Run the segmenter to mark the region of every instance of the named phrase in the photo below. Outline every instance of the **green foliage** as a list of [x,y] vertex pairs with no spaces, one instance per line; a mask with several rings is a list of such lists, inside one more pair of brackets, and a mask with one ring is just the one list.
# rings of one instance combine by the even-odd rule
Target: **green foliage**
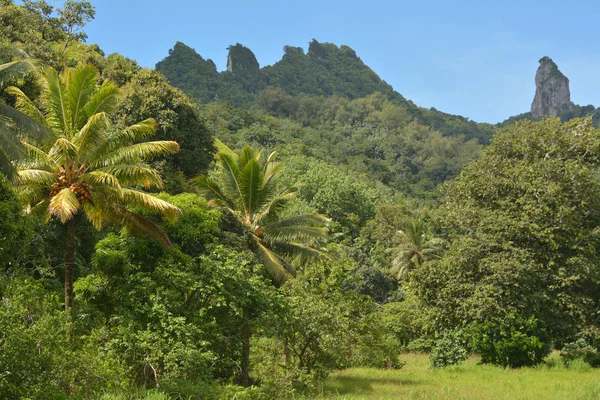
[[[409,292],[402,301],[391,302],[383,305],[378,311],[379,317],[386,329],[393,333],[398,341],[405,347],[417,340],[424,335],[428,320],[427,310],[422,306],[417,298]],[[430,347],[428,343],[425,349],[414,347],[410,348],[415,351],[429,351]]]
[[466,347],[466,341],[464,333],[461,331],[445,331],[434,343],[429,356],[432,367],[439,368],[460,363],[466,360],[469,354],[469,353]]
[[300,182],[298,193],[300,199],[319,212],[326,214],[344,227],[345,233],[349,233],[351,237],[357,236],[361,226],[374,216],[376,206],[384,196],[382,188],[374,188],[367,179],[362,179],[356,174],[350,174],[347,170],[340,168],[334,168],[326,163],[307,157],[296,156],[288,158],[285,171],[283,172],[281,181],[283,186]]
[[[588,120],[575,120],[563,125],[556,119],[537,123],[524,121],[504,130],[484,152],[480,159],[468,165],[457,179],[445,185],[442,206],[437,212],[435,222],[451,236],[452,243],[442,260],[429,262],[415,271],[412,284],[425,305],[436,310],[433,322],[437,329],[483,325],[491,340],[484,340],[491,355],[485,359],[507,365],[520,365],[539,362],[553,340],[558,346],[585,326],[592,324],[599,302],[599,240],[597,227],[600,223],[600,187],[596,174],[600,136]],[[510,317],[516,320],[505,328],[495,320]],[[532,319],[537,324],[524,330],[519,327],[528,325]]]
[[543,328],[533,316],[526,318],[509,314],[501,320],[488,320],[473,327],[473,348],[481,357],[482,363],[490,363],[503,366],[518,367],[529,366],[539,364],[550,352],[551,348],[547,331]]
[[294,185],[279,187],[278,182],[279,173],[283,167],[282,163],[274,161],[276,153],[271,153],[263,163],[260,152],[246,146],[237,153],[225,148],[216,155],[218,164],[214,176],[200,176],[194,179],[194,184],[202,194],[213,203],[236,215],[240,224],[245,227],[250,247],[264,265],[276,284],[280,284],[296,274],[296,268],[302,266],[309,260],[323,256],[319,246],[327,239],[329,219],[324,215],[313,213],[285,215],[289,208],[290,203],[296,196],[297,189]]
[[[463,166],[479,154],[482,146],[472,140],[467,142],[464,136],[450,137],[416,122],[410,122],[410,117],[404,108],[391,102],[378,92],[366,98],[351,100],[337,96],[327,98],[304,96],[295,97],[288,95],[280,88],[270,87],[259,93],[255,101],[256,111],[234,110],[230,107],[214,104],[205,106],[202,111],[218,138],[228,145],[237,148],[249,145],[278,151],[284,156],[307,155],[330,164],[342,166],[416,197],[433,198],[435,185],[458,174]],[[261,108],[277,117],[265,115]]]
[[7,180],[0,173],[0,271],[4,272],[5,268],[14,272],[26,251],[30,239],[33,235],[32,227],[30,221],[26,220],[22,212],[22,207],[20,202]]
[[375,304],[368,298],[343,289],[343,284],[353,265],[347,261],[314,263],[295,279],[288,281],[282,289],[286,296],[286,311],[281,330],[283,350],[287,372],[292,378],[304,384],[310,385],[328,374],[330,370],[341,368],[351,365],[367,365],[381,367],[399,367],[397,360],[398,343],[377,317]]
[[[207,171],[214,151],[212,138],[205,125],[198,115],[195,107],[185,95],[169,85],[163,77],[155,71],[143,69],[134,74],[130,81],[122,88],[123,96],[118,106],[118,113],[117,120],[122,123],[128,125],[140,120],[151,118],[156,119],[157,129],[157,139],[164,140],[174,140],[180,144],[180,152],[169,159],[170,168],[164,168],[168,171],[180,169],[188,178]],[[173,188],[179,192],[190,188]],[[116,57],[113,61],[120,61]],[[167,181],[172,177],[168,175]]]
[[429,260],[440,257],[442,243],[444,242],[438,238],[427,239],[425,235],[424,224],[422,220],[411,219],[407,221],[403,230],[397,231],[396,235],[400,244],[396,247],[388,249],[393,255],[392,266],[391,273],[399,280],[404,279],[408,280],[410,272],[424,263]]
[[[274,289],[260,276],[254,273],[251,254],[237,252],[215,242],[219,232],[217,211],[208,210],[204,200],[191,194],[182,194],[174,197],[160,195],[181,207],[187,213],[176,223],[163,221],[161,226],[178,234],[173,235],[174,251],[168,252],[150,241],[133,238],[123,233],[119,236],[112,234],[98,244],[93,262],[94,272],[76,283],[76,293],[82,304],[81,314],[90,327],[99,326],[106,330],[107,339],[104,345],[129,367],[129,377],[139,384],[152,385],[164,381],[176,386],[183,381],[200,383],[214,377],[227,378],[236,374],[243,353],[242,340],[247,329],[255,329],[261,319],[276,305]],[[181,249],[188,251],[195,257],[182,253]]]
[[600,328],[596,327],[588,327],[577,334],[575,340],[564,345],[564,346],[561,350],[561,356],[567,363],[571,364],[576,360],[581,360],[593,367],[600,367]]
[[218,89],[221,84],[222,79],[216,70],[216,66],[213,61],[209,59],[205,60],[191,48],[178,41],[169,52],[169,56],[156,64],[156,70],[168,78],[171,84],[176,87],[183,89],[191,97],[203,103],[213,100]]
[[376,268],[370,267],[362,267],[353,272],[353,273],[357,278],[346,283],[345,287],[354,290],[357,294],[366,295],[370,297],[376,302],[382,304],[386,302],[388,298],[392,297],[397,293],[398,283],[391,275]]
[[0,286],[0,324],[2,331],[0,338],[0,386],[0,397],[7,399],[59,399],[77,397],[91,398],[96,393],[106,390],[123,390],[128,387],[123,366],[114,354],[107,353],[98,345],[96,336],[83,336],[71,344],[65,343],[67,314],[61,308],[60,294],[41,281],[26,277],[19,276],[11,279],[3,280]]

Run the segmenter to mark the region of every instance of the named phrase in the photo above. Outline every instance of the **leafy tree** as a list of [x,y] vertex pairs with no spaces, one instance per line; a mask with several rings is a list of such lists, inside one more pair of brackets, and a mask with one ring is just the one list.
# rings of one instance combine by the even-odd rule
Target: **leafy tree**
[[[538,363],[551,340],[558,348],[584,327],[595,324],[599,302],[600,275],[598,255],[600,251],[600,185],[596,172],[599,165],[600,134],[592,125],[590,120],[574,120],[562,125],[558,119],[548,119],[540,122],[521,121],[505,129],[482,154],[481,158],[467,166],[458,178],[444,185],[441,209],[437,210],[435,221],[452,239],[450,247],[442,259],[429,262],[414,272],[412,282],[420,298],[435,311],[432,321],[437,329],[471,327],[485,340],[479,340],[488,348],[495,343],[504,346],[504,353],[514,358],[510,365],[520,365],[534,347]],[[496,363],[498,350],[487,359]]]
[[60,9],[57,10],[59,16],[57,20],[61,27],[67,35],[67,39],[64,46],[63,51],[65,50],[71,40],[85,41],[87,39],[87,35],[83,32],[81,30],[86,23],[94,19],[95,13],[94,7],[90,2],[84,1],[79,1],[67,0]]
[[171,245],[165,233],[151,220],[130,210],[134,208],[174,217],[179,213],[178,208],[139,189],[162,186],[162,181],[158,173],[144,162],[154,157],[179,151],[177,143],[168,141],[144,142],[155,130],[155,123],[151,119],[142,121],[122,129],[110,125],[107,114],[113,110],[117,101],[117,87],[106,81],[98,87],[98,72],[93,66],[83,65],[73,69],[67,69],[60,75],[52,68],[46,69],[43,78],[44,85],[41,99],[42,111],[19,88],[11,87],[6,90],[17,98],[17,108],[47,128],[51,133],[51,140],[35,143],[22,142],[27,150],[26,158],[19,162],[16,183],[19,192],[32,212],[39,211],[59,219],[67,228],[65,275],[65,308],[72,311],[74,270],[75,239],[78,215],[83,213],[98,230],[106,222],[127,227],[137,232],[155,235],[166,247]]
[[424,221],[417,219],[411,219],[405,225],[405,229],[396,232],[399,242],[399,246],[389,249],[394,255],[391,272],[395,275],[398,280],[408,279],[409,272],[421,266],[424,262],[433,258],[439,257],[440,249],[442,242],[440,238],[427,239],[424,230]]
[[[133,74],[128,83],[121,88],[123,95],[117,107],[118,111],[115,116],[118,122],[127,125],[133,124],[137,121],[149,118],[155,119],[157,126],[157,138],[163,140],[173,140],[179,143],[181,151],[167,159],[167,165],[161,167],[167,184],[176,179],[177,172],[181,171],[186,178],[190,178],[206,171],[212,161],[214,150],[212,137],[203,121],[199,116],[195,105],[180,91],[169,85],[165,78],[155,71],[144,69],[138,70],[128,62],[117,57],[112,57],[108,64],[124,65],[128,75]],[[172,192],[185,190],[188,188],[169,188]],[[114,66],[107,72],[114,71],[110,75],[115,76]],[[126,80],[124,76],[116,75],[121,79]]]
[[217,154],[218,169],[215,177],[209,176],[199,176],[193,181],[200,192],[210,200],[234,213],[248,230],[252,249],[264,264],[268,272],[276,283],[281,283],[297,273],[285,256],[292,256],[298,261],[308,257],[316,257],[322,254],[315,246],[327,236],[329,219],[323,215],[311,213],[282,218],[282,214],[296,195],[296,189],[293,185],[279,192],[276,184],[278,175],[284,164],[274,161],[275,153],[271,154],[263,164],[260,159],[261,153],[247,146],[237,154],[230,152],[221,152]]

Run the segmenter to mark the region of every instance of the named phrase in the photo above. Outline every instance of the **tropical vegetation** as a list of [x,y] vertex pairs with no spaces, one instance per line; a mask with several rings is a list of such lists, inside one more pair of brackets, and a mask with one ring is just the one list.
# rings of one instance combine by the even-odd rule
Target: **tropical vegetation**
[[600,133],[591,118],[529,120],[523,116],[499,128],[413,105],[385,83],[348,47],[311,41],[307,53],[288,46],[281,62],[261,69],[255,56],[241,44],[230,46],[231,66],[225,73],[180,42],[153,71],[120,54],[106,55],[97,45],[85,43],[85,24],[96,16],[93,4],[85,1],[45,2],[0,0],[0,197],[0,399],[201,399],[458,397],[597,398],[600,360],[600,179]]

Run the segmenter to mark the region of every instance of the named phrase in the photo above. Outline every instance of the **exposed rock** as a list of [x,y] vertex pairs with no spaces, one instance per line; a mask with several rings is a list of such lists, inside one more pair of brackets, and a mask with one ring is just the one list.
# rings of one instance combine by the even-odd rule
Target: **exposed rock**
[[252,51],[239,43],[234,46],[229,46],[228,48],[227,71],[236,74],[251,72],[260,72],[260,67],[258,62]]
[[557,117],[561,111],[572,109],[574,106],[570,99],[569,79],[559,71],[558,67],[549,57],[545,56],[539,60],[540,65],[535,76],[536,92],[531,108],[532,117],[537,119],[544,116]]

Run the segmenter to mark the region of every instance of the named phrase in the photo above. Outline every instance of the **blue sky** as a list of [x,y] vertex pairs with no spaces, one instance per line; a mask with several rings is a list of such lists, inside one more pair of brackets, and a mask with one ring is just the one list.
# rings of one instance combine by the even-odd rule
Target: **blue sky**
[[92,0],[97,12],[96,17],[86,28],[89,43],[97,43],[107,53],[118,52],[137,61],[143,66],[152,67],[166,56],[177,40],[192,47],[205,58],[212,58],[220,71],[226,67],[227,46],[239,42],[250,48],[255,54],[261,66],[273,64],[281,58],[285,44],[306,48],[311,39],[348,45],[354,49],[363,61],[399,92],[419,105],[461,115],[480,122],[499,122],[510,116],[529,110],[535,92],[534,77],[541,56],[550,56],[570,80],[572,100],[579,104],[600,106],[600,24],[600,1],[464,1],[320,0],[238,0],[218,1]]

